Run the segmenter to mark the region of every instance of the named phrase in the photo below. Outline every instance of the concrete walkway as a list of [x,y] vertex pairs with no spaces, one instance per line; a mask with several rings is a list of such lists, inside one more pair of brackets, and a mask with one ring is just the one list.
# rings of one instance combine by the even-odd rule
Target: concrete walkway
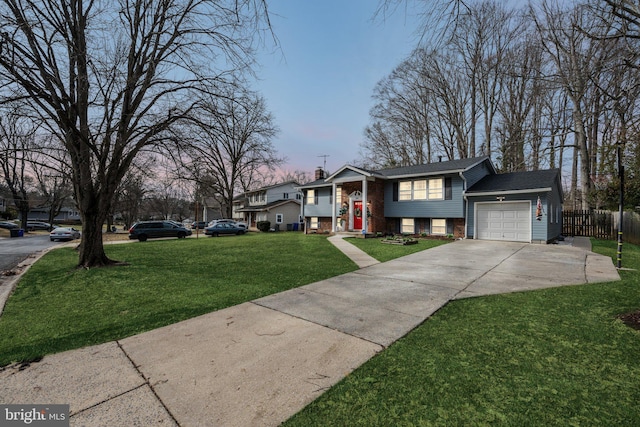
[[[276,426],[294,414],[363,363],[421,323],[451,299],[564,285],[620,280],[611,259],[568,245],[542,245],[462,240],[383,263],[376,263],[353,272],[208,314],[118,341],[49,356],[31,365],[8,367],[0,372],[0,403],[70,403],[72,426],[178,425],[183,426]],[[331,239],[345,252],[354,253],[347,242]]]

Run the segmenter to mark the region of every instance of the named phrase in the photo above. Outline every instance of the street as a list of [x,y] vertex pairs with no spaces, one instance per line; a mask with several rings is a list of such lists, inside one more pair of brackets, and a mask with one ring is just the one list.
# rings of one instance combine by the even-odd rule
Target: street
[[0,239],[0,271],[9,270],[16,266],[31,254],[58,244],[58,242],[51,242],[48,235],[28,235],[24,237],[12,238],[4,238]]

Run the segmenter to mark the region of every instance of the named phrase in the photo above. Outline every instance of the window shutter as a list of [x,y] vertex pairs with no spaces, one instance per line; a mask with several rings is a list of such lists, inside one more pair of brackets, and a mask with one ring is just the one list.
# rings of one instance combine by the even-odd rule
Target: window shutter
[[399,197],[399,186],[398,182],[394,182],[393,185],[393,201],[398,201]]
[[314,204],[318,205],[318,193],[320,192],[316,191],[314,193]]
[[449,176],[449,178],[445,178],[445,200],[452,200],[452,180]]

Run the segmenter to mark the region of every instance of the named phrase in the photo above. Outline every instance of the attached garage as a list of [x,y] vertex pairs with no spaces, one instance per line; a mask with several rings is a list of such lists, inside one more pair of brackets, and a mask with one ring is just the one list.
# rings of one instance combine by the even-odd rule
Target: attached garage
[[476,239],[539,243],[547,243],[555,241],[562,232],[561,216],[563,196],[559,170],[555,169],[490,175],[485,176],[464,192],[466,203],[466,237]]
[[476,203],[476,236],[473,238],[484,240],[495,240],[525,242],[531,242],[531,201],[524,201],[522,202],[504,202]]

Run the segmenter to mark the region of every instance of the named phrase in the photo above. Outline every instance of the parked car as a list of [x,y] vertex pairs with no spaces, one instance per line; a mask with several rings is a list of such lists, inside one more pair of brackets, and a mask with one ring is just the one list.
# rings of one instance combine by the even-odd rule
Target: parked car
[[140,241],[145,241],[149,238],[171,237],[184,238],[191,235],[192,231],[171,221],[144,221],[134,224],[129,230],[129,239],[136,239]]
[[50,223],[39,221],[29,221],[28,219],[27,224],[27,231],[41,230],[45,230],[49,231],[53,230],[56,226],[52,226]]
[[216,237],[222,234],[235,234],[240,235],[245,233],[246,229],[237,225],[238,224],[232,223],[221,222],[208,227],[205,230],[205,234]]
[[19,227],[19,225],[9,221],[0,221],[0,228],[7,229],[7,230],[18,229]]
[[242,228],[247,229],[247,224],[243,222],[241,222],[231,219],[216,219],[218,220],[213,220],[207,225],[210,227],[220,223],[225,223],[237,225],[237,226]]
[[50,232],[50,241],[60,240],[58,241],[67,240],[72,240],[79,239],[81,235],[80,231],[72,227],[59,227]]
[[193,229],[202,229],[206,228],[208,224],[207,223],[206,221],[201,221],[195,222],[196,221],[192,222],[191,227]]

